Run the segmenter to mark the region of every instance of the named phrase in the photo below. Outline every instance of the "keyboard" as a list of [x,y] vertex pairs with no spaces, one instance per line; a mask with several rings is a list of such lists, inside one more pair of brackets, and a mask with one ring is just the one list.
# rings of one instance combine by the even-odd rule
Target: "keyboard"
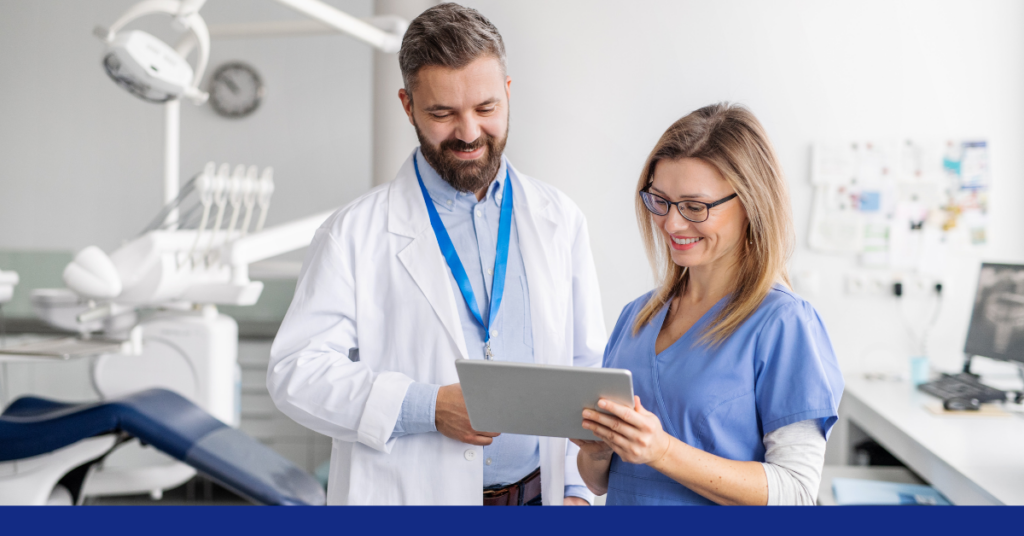
[[943,373],[941,377],[933,381],[918,386],[919,390],[944,400],[957,398],[962,399],[976,399],[981,403],[1006,400],[1006,392],[983,384],[975,376],[965,373],[951,374]]

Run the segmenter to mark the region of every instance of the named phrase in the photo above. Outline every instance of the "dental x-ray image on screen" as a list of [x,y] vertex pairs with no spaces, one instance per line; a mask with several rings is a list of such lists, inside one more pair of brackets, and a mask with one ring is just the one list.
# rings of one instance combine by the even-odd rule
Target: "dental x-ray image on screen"
[[981,269],[964,353],[998,359],[1024,362],[1024,265],[1016,265],[984,263]]

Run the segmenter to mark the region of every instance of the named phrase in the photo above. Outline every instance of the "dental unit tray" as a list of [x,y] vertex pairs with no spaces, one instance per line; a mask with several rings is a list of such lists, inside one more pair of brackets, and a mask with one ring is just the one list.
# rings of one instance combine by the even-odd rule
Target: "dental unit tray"
[[77,337],[64,337],[57,339],[49,339],[34,341],[11,347],[0,348],[0,359],[5,356],[35,358],[49,358],[66,360],[85,357],[92,357],[109,354],[124,353],[124,342],[100,338],[86,339],[81,339]]

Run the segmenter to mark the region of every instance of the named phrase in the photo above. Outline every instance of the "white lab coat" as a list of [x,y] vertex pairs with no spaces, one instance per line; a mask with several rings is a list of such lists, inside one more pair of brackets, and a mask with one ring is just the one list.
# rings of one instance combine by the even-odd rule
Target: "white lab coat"
[[[327,504],[481,504],[483,482],[482,447],[465,444],[433,432],[391,438],[408,386],[413,382],[447,385],[459,382],[453,361],[468,356],[454,294],[448,268],[435,238],[410,156],[392,183],[380,186],[335,213],[317,230],[298,281],[295,296],[272,347],[267,386],[278,408],[300,424],[333,438]],[[599,292],[585,219],[578,207],[558,190],[513,170],[514,210],[527,277],[536,363],[599,367],[606,339]],[[560,438],[540,438],[540,454],[544,503],[562,505],[567,467],[571,480],[578,479],[575,446]],[[352,348],[358,348],[359,361],[348,359]]]

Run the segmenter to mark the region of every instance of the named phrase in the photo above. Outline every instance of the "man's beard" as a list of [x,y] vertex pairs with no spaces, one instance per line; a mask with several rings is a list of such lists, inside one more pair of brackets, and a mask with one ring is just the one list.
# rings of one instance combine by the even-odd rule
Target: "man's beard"
[[[508,135],[507,129],[504,138],[497,139],[484,132],[472,143],[466,143],[457,139],[446,140],[435,148],[424,136],[414,121],[414,125],[421,147],[421,151],[425,159],[442,178],[458,191],[465,192],[476,192],[488,186],[495,177],[501,164],[501,159]],[[462,160],[451,154],[450,150],[472,151],[486,145],[485,155],[475,160]]]

